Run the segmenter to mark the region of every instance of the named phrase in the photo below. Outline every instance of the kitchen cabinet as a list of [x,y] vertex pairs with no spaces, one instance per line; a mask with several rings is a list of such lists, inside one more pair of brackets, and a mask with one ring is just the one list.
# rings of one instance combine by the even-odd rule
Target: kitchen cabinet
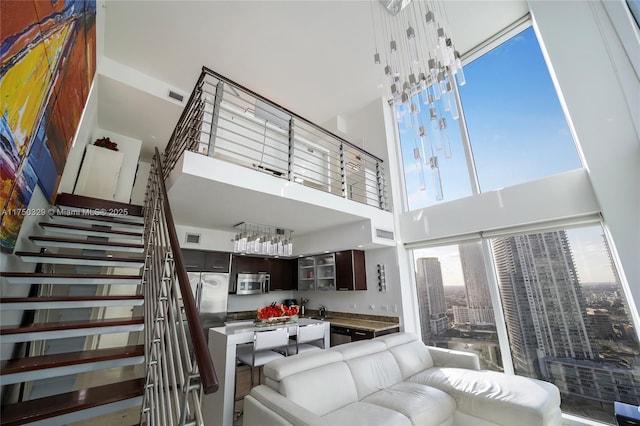
[[336,286],[335,267],[335,258],[333,253],[306,257],[298,260],[298,290],[311,290],[326,291],[335,290]]
[[348,250],[335,253],[335,263],[336,285],[336,289],[341,291],[358,290],[367,290],[365,255],[363,251],[357,250]]
[[270,291],[290,290],[295,289],[295,283],[293,279],[293,269],[292,265],[297,265],[297,259],[286,259],[268,258],[251,256],[233,255],[231,270],[231,288],[234,288],[236,279],[238,273],[258,273],[265,272],[270,274]]
[[295,273],[292,265],[297,265],[297,259],[277,259],[268,259],[269,266],[268,271],[270,274],[271,291],[291,290],[296,288],[294,282],[293,277]]
[[230,253],[226,252],[207,251],[187,249],[182,249],[182,253],[186,269],[190,272],[213,272],[228,273],[230,266]]
[[399,326],[382,330],[376,331],[351,327],[335,326],[331,324],[331,345],[332,347],[337,345],[354,341],[372,339],[372,338],[399,332]]

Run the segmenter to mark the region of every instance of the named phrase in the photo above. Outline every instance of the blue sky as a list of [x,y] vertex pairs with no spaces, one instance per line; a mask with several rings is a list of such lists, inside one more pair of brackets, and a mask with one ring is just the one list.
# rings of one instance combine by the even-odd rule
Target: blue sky
[[[573,140],[533,29],[529,28],[491,51],[465,66],[466,85],[460,87],[460,94],[467,124],[481,191],[489,191],[582,167]],[[441,178],[443,183],[444,202],[471,195],[471,191],[458,124],[445,112],[448,123],[453,155],[451,159],[445,159],[442,151],[435,152],[439,158]],[[414,128],[406,128],[407,118],[399,127],[400,131],[410,211],[436,203],[432,186],[427,185],[426,190],[421,190],[420,169],[413,157],[414,139]],[[429,124],[424,107],[421,113],[422,121]],[[425,165],[427,183],[431,181],[430,169]],[[438,135],[433,133],[428,136],[433,140]]]

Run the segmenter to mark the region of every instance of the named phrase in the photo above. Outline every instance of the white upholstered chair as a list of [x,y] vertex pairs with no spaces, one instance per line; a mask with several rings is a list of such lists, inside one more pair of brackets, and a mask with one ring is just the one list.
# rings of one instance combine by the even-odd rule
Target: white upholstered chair
[[[254,384],[254,368],[263,366],[270,361],[284,357],[287,352],[289,338],[288,327],[274,329],[255,331],[254,334],[253,345],[249,345],[244,347],[239,347],[237,351],[237,358],[240,363],[250,366],[251,370],[251,388]],[[272,349],[281,349],[283,353],[277,352]]]
[[[317,324],[311,324],[303,326],[298,326],[295,344],[292,343],[289,347],[289,355],[293,355],[310,351],[324,349],[325,326],[322,322]],[[317,344],[313,344],[314,341]]]

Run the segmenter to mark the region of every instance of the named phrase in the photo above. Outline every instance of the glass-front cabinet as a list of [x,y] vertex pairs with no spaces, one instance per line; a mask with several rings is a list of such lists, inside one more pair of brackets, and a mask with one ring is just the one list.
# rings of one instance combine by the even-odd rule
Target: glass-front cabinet
[[312,290],[327,291],[336,289],[335,270],[335,262],[334,253],[306,257],[298,259],[298,290]]
[[305,257],[298,259],[298,290],[315,290],[315,279],[316,275],[315,266],[315,257]]
[[316,289],[321,291],[324,290],[336,290],[335,269],[334,253],[329,254],[315,256],[316,266]]

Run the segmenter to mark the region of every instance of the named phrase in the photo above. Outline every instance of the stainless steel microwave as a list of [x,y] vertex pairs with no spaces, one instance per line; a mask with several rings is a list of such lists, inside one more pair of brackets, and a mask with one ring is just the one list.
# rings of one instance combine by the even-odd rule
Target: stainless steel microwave
[[239,295],[247,295],[267,293],[270,289],[270,277],[268,273],[261,272],[256,274],[244,273],[237,273],[235,294]]

